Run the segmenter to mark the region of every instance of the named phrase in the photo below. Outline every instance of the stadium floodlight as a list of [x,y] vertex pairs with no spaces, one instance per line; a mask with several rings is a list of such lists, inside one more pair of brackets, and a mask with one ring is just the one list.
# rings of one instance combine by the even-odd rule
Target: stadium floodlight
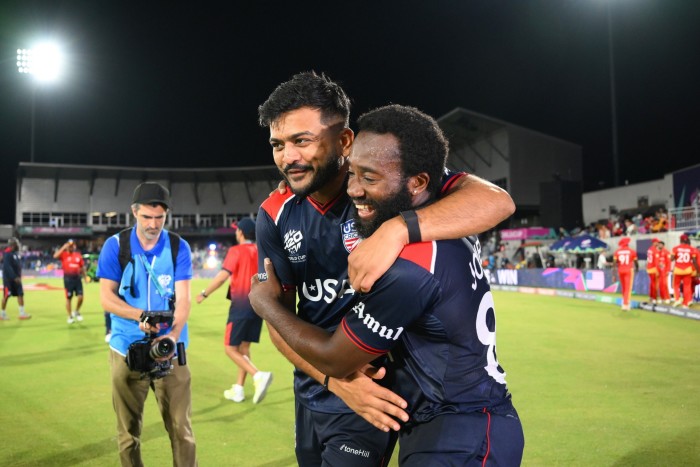
[[39,44],[35,47],[27,49],[17,49],[17,63],[18,71],[22,74],[28,74],[33,76],[31,96],[31,125],[30,148],[30,162],[34,163],[35,143],[35,111],[36,91],[37,83],[43,83],[56,81],[62,74],[64,70],[64,57],[60,49],[55,43],[46,42]]
[[61,76],[64,66],[64,58],[58,46],[52,43],[43,43],[33,48],[27,49],[17,49],[17,65],[19,73],[31,74],[39,81],[54,81]]

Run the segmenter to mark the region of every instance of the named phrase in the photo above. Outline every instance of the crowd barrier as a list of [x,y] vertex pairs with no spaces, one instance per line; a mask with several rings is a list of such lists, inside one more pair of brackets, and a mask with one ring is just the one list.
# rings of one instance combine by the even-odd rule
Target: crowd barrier
[[[530,268],[528,269],[501,269],[485,271],[494,290],[501,290],[543,295],[558,296],[603,302],[620,305],[622,301],[619,297],[590,292],[621,293],[619,282],[612,281],[612,270],[587,269],[583,270],[572,268]],[[633,282],[632,306],[650,311],[665,313],[700,320],[700,312],[692,310],[684,310],[661,304],[653,305],[649,303],[649,277],[646,271],[638,271]],[[694,290],[694,302],[700,301],[700,286],[696,286]],[[669,291],[672,291],[672,276],[669,275]]]

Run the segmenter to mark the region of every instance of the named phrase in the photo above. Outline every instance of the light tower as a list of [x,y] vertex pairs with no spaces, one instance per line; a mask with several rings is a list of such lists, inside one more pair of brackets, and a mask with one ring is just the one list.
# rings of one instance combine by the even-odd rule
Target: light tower
[[17,49],[17,65],[19,73],[32,75],[31,92],[31,124],[30,147],[30,162],[34,162],[35,148],[35,123],[36,91],[38,83],[45,83],[55,81],[61,76],[64,66],[64,61],[63,56],[59,48],[55,44],[45,43],[29,49]]

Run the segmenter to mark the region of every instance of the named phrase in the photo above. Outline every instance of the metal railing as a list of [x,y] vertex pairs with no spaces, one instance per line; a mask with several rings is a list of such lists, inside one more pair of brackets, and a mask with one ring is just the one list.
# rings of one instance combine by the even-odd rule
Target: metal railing
[[691,231],[700,229],[700,206],[690,206],[692,207],[674,208],[668,210],[669,218],[669,230],[674,231]]

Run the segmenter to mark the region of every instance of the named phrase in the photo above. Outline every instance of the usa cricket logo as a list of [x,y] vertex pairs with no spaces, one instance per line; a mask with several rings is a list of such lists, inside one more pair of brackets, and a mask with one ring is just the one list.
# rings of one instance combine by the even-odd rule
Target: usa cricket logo
[[347,221],[341,225],[341,233],[345,249],[349,252],[352,252],[355,247],[360,243],[361,239],[355,227],[355,223],[354,219],[352,219]]

